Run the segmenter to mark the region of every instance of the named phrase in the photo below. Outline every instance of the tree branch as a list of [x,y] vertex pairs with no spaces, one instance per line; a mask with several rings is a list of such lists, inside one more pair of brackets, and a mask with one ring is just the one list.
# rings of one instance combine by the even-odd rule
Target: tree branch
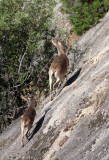
[[27,79],[29,79],[30,75],[28,75],[29,71],[28,71],[27,75],[23,82],[15,86],[14,86],[10,88],[15,88],[19,87],[24,84]]
[[18,70],[18,74],[20,72],[23,60],[26,54],[28,47],[26,45],[26,49],[20,61],[19,69]]

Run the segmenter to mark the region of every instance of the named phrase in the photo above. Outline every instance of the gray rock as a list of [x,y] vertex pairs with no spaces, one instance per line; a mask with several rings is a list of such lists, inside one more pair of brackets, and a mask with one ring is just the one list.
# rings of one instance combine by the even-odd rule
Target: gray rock
[[31,160],[95,160],[109,160],[109,13],[107,13],[105,17],[101,20],[101,22],[92,28],[77,41],[77,46],[79,46],[81,50],[85,50],[86,51],[80,62],[79,61],[77,67],[72,75],[81,67],[81,71],[77,78],[71,79],[73,83],[67,83],[58,96],[57,95],[52,102],[49,97],[39,106],[37,112],[37,116],[34,123],[29,142],[25,139],[25,145],[22,149],[21,145],[20,124],[20,118],[17,120],[3,132],[0,136],[0,160]]

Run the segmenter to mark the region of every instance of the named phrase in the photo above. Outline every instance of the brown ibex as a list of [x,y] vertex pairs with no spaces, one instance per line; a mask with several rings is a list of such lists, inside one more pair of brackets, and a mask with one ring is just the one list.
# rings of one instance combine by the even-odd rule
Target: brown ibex
[[58,41],[58,40],[54,38],[53,37],[52,42],[57,48],[58,53],[58,57],[55,58],[51,64],[50,68],[49,69],[49,78],[50,92],[50,96],[52,101],[51,91],[52,93],[52,87],[53,75],[56,79],[56,82],[53,86],[53,88],[56,88],[64,76],[68,68],[69,64],[69,60],[66,55],[66,54],[68,50],[67,46],[62,42]]
[[33,107],[32,99],[30,97],[21,95],[21,98],[26,101],[27,101],[28,105],[28,107],[24,113],[22,118],[21,121],[21,145],[24,146],[23,142],[24,132],[24,128],[27,127],[28,129],[25,135],[26,135],[26,136],[28,140],[28,136],[30,135],[28,135],[30,130],[32,127],[36,114],[36,112],[34,108]]

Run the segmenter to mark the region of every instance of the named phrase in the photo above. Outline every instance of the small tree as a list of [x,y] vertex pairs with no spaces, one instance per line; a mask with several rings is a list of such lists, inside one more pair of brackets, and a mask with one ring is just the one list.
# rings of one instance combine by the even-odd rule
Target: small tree
[[76,33],[74,34],[80,35],[84,33],[95,24],[99,22],[99,21],[105,14],[109,9],[109,1],[107,0],[75,0],[71,2],[67,0],[61,0],[63,3],[63,8],[62,6],[61,11],[65,12],[69,14],[69,20],[72,26],[73,30]]
[[73,26],[74,31],[75,33],[80,35],[84,33],[87,30],[93,25],[99,21],[99,19],[101,19],[109,9],[109,0],[107,4],[107,1],[94,0],[94,2],[90,3],[91,4],[87,3],[75,5],[72,9],[72,14],[69,19],[70,19],[70,21]]
[[[33,1],[25,0],[1,0],[0,3],[0,46],[1,44],[0,51],[0,73],[1,71],[0,78],[0,94],[1,104],[0,113],[3,124],[7,120],[8,120],[11,114],[15,112],[16,106],[19,106],[20,99],[19,96],[22,92],[24,88],[28,87],[30,83],[37,87],[31,91],[33,92],[38,86],[41,91],[48,87],[47,78],[46,79],[48,72],[47,67],[53,52],[50,44],[51,36],[53,36],[53,31],[49,31],[49,27],[50,19],[52,15],[52,10],[54,3],[53,1],[45,0],[31,0]],[[6,115],[9,114],[9,116]]]

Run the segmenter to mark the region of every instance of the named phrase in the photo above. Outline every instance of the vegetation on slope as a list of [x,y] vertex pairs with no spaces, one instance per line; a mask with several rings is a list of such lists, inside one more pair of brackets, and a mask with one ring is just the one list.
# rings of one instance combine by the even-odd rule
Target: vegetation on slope
[[0,127],[0,133],[4,127],[11,123],[12,119],[17,118],[22,111],[19,107],[21,103],[20,95],[23,93],[27,94],[28,93],[36,94],[37,91],[44,92],[48,92],[48,66],[52,59],[54,51],[51,44],[51,36],[54,36],[54,31],[49,29],[50,19],[52,14],[54,3],[53,1],[45,0],[16,0],[1,0],[0,3],[0,74]]
[[80,35],[84,33],[84,32],[90,28],[102,18],[109,9],[109,1],[107,0],[73,0],[71,4],[69,0],[61,0],[63,3],[63,8],[62,6],[61,11],[65,12],[69,14],[69,20],[73,28],[74,33],[78,35]]

